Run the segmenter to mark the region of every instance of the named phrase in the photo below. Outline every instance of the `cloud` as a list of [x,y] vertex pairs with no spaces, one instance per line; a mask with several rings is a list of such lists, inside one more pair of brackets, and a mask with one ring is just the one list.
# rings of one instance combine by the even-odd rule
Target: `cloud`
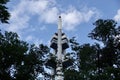
[[37,45],[35,46],[39,46],[39,44],[45,43],[45,41],[44,43],[42,39],[38,39],[38,38],[32,35],[28,35],[25,39],[25,41],[32,42],[30,43]]
[[10,19],[13,21],[11,21],[10,25],[9,25],[7,30],[11,31],[18,32],[29,27],[27,26],[29,25],[28,22],[30,18],[31,17],[29,17],[25,15],[21,16],[17,16],[16,19],[13,20],[14,19]]
[[116,12],[118,13],[114,16],[114,20],[118,22],[120,21],[120,9]]
[[59,11],[58,11],[57,7],[52,7],[54,8],[51,8],[45,11],[44,14],[43,14],[41,19],[45,22],[48,23],[56,23]]
[[79,25],[83,22],[87,22],[94,16],[95,18],[95,14],[97,16],[98,15],[98,11],[94,9],[88,9],[85,11],[80,11],[75,8],[71,7],[73,8],[69,8],[67,12],[66,10],[66,12],[61,14],[63,18],[62,17],[63,21],[63,27],[64,29],[69,31],[73,30]]
[[[91,8],[87,8],[84,10],[78,9],[74,6],[69,7],[69,5],[63,6],[62,5],[57,3],[57,0],[20,0],[18,4],[17,2],[15,6],[14,4],[12,8],[10,11],[11,14],[10,23],[7,27],[7,29],[5,26],[5,30],[14,31],[12,32],[17,32],[18,34],[21,38],[22,39],[27,40],[25,41],[35,42],[35,44],[42,43],[44,40],[39,39],[37,34],[41,32],[39,31],[43,31],[47,29],[46,24],[57,24],[58,19],[58,15],[61,14],[62,18],[63,29],[69,31],[71,31],[79,27],[77,26],[80,25],[82,23],[90,21],[93,17],[94,15],[94,18],[97,17],[99,12],[95,9]],[[60,11],[61,8],[65,10]],[[62,8],[65,7],[67,8]]]
[[74,10],[73,11],[69,11],[65,13],[63,13],[61,14],[63,22],[63,25],[64,29],[69,30],[75,29],[73,28],[81,22],[80,18],[81,19],[82,18],[82,14],[80,13],[78,12],[80,11]]
[[34,37],[30,35],[28,35],[25,39],[25,41],[30,41],[34,40]]
[[[84,8],[86,9],[82,11],[76,9],[74,6],[70,7],[66,10],[64,10],[64,11],[60,13],[60,10],[58,6],[57,8],[57,2],[54,0],[50,1],[52,0],[23,0],[25,1],[21,0],[20,1],[20,3],[19,3],[15,6],[11,12],[10,24],[8,28],[7,29],[7,30],[17,32],[19,33],[21,31],[28,28],[29,30],[29,28],[32,24],[31,23],[32,20],[36,20],[36,22],[40,23],[49,24],[56,24],[57,22],[58,17],[59,13],[61,14],[63,22],[63,27],[64,29],[69,31],[73,30],[79,25],[83,22],[87,22],[94,16],[92,15],[96,15],[97,17],[98,12],[97,10],[88,8]],[[36,16],[37,16],[36,19],[33,18]]]
[[57,19],[55,18],[57,17],[59,12],[57,7],[55,7],[55,1],[53,0],[52,1],[46,0],[35,0],[37,1],[31,0],[33,1],[27,1],[29,2],[27,3],[31,5],[27,6],[29,14],[36,15],[38,16],[40,23],[42,21],[44,23],[55,23]]
[[[50,24],[56,24],[57,22],[58,17],[59,13],[61,14],[63,22],[63,29],[70,31],[73,30],[79,25],[83,22],[87,22],[94,16],[92,15],[96,15],[97,17],[98,12],[97,10],[88,8],[85,7],[85,10],[81,11],[76,9],[74,6],[70,7],[66,10],[64,10],[64,11],[60,13],[60,9],[59,8],[61,7],[57,7],[57,2],[54,0],[50,1],[52,0],[23,0],[25,1],[21,0],[19,1],[21,2],[17,4],[11,11],[10,25],[9,26],[7,29],[7,30],[16,32],[20,33],[22,30],[26,29],[30,29],[29,27],[33,25],[32,23],[31,25],[31,21],[33,21],[33,20],[39,23]],[[37,17],[34,20],[34,18],[36,15]],[[38,30],[38,28],[36,27],[37,29],[35,30]],[[40,29],[42,29],[41,27]]]
[[84,12],[83,14],[85,23],[86,22],[88,22],[91,18],[91,16],[92,18],[95,13],[96,15],[95,11],[91,10],[87,10],[89,11],[86,13]]
[[27,28],[29,29],[29,28],[32,24],[31,25],[32,17],[33,19],[36,15],[38,19],[35,19],[37,23],[37,20],[47,23],[54,23],[56,20],[55,16],[56,17],[58,12],[57,8],[51,6],[55,5],[54,4],[54,0],[53,1],[43,0],[20,0],[20,3],[16,4],[16,6],[14,6],[14,8],[9,12],[11,13],[10,24],[8,26],[7,30],[16,32],[20,33],[19,32]]
[[46,8],[48,7],[49,1],[45,0],[33,0],[29,1],[29,0],[26,2],[30,5],[26,5],[29,7],[27,7],[29,12],[33,14],[40,14],[45,11]]

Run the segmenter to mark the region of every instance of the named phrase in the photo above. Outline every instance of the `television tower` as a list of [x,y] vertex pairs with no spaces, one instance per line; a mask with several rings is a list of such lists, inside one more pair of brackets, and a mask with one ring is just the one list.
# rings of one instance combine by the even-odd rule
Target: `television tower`
[[54,34],[54,36],[52,38],[50,47],[53,48],[54,52],[55,52],[56,60],[56,65],[55,76],[55,80],[64,80],[63,70],[64,64],[62,64],[66,61],[64,61],[65,51],[69,46],[68,44],[68,40],[65,34],[66,33],[62,33],[62,21],[61,16],[59,16],[58,23],[58,32]]
[[62,41],[61,43],[62,39],[62,23],[61,16],[59,16],[58,25],[58,38],[57,47],[58,45],[57,50],[57,63],[56,68],[57,66],[56,71],[56,73],[55,80],[64,80],[63,74],[62,70],[63,71],[62,58],[62,43],[61,45]]

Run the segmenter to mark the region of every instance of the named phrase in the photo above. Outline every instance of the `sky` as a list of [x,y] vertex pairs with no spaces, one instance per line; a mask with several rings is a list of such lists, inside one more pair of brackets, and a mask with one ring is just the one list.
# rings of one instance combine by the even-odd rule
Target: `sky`
[[120,22],[120,0],[9,0],[11,1],[7,3],[7,6],[11,15],[9,22],[11,24],[4,24],[0,25],[0,28],[4,31],[10,31],[18,33],[20,39],[26,41],[31,44],[35,44],[38,45],[42,43],[48,45],[50,44],[50,41],[54,33],[58,31],[57,30],[58,16],[61,15],[62,19],[62,24],[63,30],[69,39],[73,37],[76,37],[77,40],[80,44],[89,43],[93,44],[95,41],[89,38],[88,37],[88,33],[90,33],[95,27],[93,24],[96,20],[101,19],[111,19],[115,20],[118,24],[119,26]]

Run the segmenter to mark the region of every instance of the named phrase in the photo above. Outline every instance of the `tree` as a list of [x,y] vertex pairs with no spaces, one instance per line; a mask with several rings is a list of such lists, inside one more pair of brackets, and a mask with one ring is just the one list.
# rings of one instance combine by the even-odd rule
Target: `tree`
[[25,54],[23,62],[23,64],[17,67],[17,71],[18,71],[15,75],[17,80],[21,80],[23,79],[30,80],[28,79],[32,80],[36,79],[39,74],[42,73],[44,76],[44,70],[43,66],[44,64],[43,63],[45,62],[43,58],[44,58],[45,55],[49,52],[49,48],[48,47],[43,45],[44,44],[40,44],[39,47],[34,46],[36,45],[31,45],[30,49],[29,49],[27,54]]
[[[92,80],[92,78],[95,78],[95,76],[92,76],[96,73],[97,69],[96,63],[97,59],[96,61],[97,53],[97,46],[100,46],[96,44],[96,45],[85,44],[81,45],[74,39],[76,38],[72,38],[71,40],[70,38],[71,48],[73,52],[71,52],[74,56],[75,54],[74,58],[75,56],[74,62],[76,63],[76,67],[71,68],[65,71],[65,80],[89,80],[87,79]],[[95,79],[97,80],[99,78]],[[76,69],[77,67],[77,71]]]
[[79,76],[79,72],[74,70],[66,70],[64,73],[65,78],[63,79],[66,80],[78,80],[83,79]]
[[94,45],[91,46],[90,44],[83,44],[85,45],[81,45],[81,48],[79,53],[80,61],[80,76],[84,78],[82,79],[87,79],[85,80],[90,79],[90,76],[94,74],[95,74],[96,70],[96,63],[95,65],[96,57],[97,57],[96,54],[96,50]]
[[8,22],[10,15],[7,9],[9,9],[4,5],[8,2],[10,1],[8,0],[0,0],[0,22],[3,23],[8,23]]
[[11,80],[12,78],[12,70],[10,70],[14,67],[12,66],[21,65],[22,62],[24,57],[24,53],[28,50],[28,44],[26,42],[22,41],[21,42],[18,38],[18,35],[16,33],[8,32],[6,31],[3,35],[0,31],[0,80]]
[[96,26],[92,31],[93,32],[89,33],[89,37],[96,40],[101,41],[105,44],[109,41],[108,40],[115,37],[115,35],[117,35],[116,29],[114,28],[116,28],[116,24],[118,24],[113,20],[110,19],[106,20],[100,19],[98,20],[94,23],[92,24]]
[[[80,78],[78,79],[85,80],[118,80],[120,79],[120,59],[120,47],[119,49],[120,43],[120,32],[119,34],[120,27],[116,27],[116,23],[117,24],[114,20],[108,19],[107,20],[99,19],[93,24],[96,26],[88,36],[93,39],[98,41],[99,43],[96,43],[92,45],[88,44],[78,45],[80,44],[75,41],[77,40],[71,39],[71,43],[72,43],[71,47],[74,52],[72,52],[78,56],[77,62],[78,60],[79,64],[77,66],[79,67],[79,71],[77,72],[73,70],[69,70],[65,72],[65,79],[71,79],[69,78],[75,79],[76,76],[76,80],[77,80],[78,76]],[[105,45],[101,47],[101,43],[102,43]],[[73,72],[74,74],[74,75],[72,74]]]
[[[80,48],[79,42],[78,44],[75,38],[76,37],[73,37],[69,40],[70,44],[71,52],[67,54],[70,56],[72,56],[73,64],[73,65],[68,68],[64,70],[64,80],[77,80],[82,79],[79,75],[79,66],[80,68],[79,61],[79,57],[78,56]],[[77,70],[76,71],[76,69],[77,69]]]
[[7,31],[4,33],[0,32],[0,80],[24,80],[22,79],[29,80],[35,80],[38,76],[40,73],[44,75],[45,72],[44,69],[45,56],[49,53],[49,48],[46,46],[42,44],[39,45],[39,47],[34,46],[36,45],[31,45],[29,48],[29,44],[23,41],[19,40],[19,38],[17,34],[12,32],[7,32]]
[[[116,76],[116,73],[114,71],[118,70],[117,72],[119,72],[118,68],[119,70],[119,67],[114,68],[116,67],[113,66],[120,66],[117,63],[119,59],[118,58],[119,54],[120,56],[120,50],[119,52],[120,48],[119,50],[118,46],[119,45],[115,46],[116,45],[115,38],[118,34],[119,36],[119,27],[116,27],[116,23],[117,24],[114,20],[109,20],[111,19],[105,20],[100,19],[98,20],[93,24],[96,26],[89,35],[89,37],[98,41],[101,41],[104,45],[101,50],[99,50],[100,55],[99,53],[98,57],[99,55],[99,60],[98,60],[100,64],[98,65],[100,66],[99,69],[100,71],[98,76],[100,76],[100,80],[102,79],[107,80],[113,80],[113,79],[117,80],[119,77],[118,78],[119,73]],[[112,71],[110,71],[111,69]]]

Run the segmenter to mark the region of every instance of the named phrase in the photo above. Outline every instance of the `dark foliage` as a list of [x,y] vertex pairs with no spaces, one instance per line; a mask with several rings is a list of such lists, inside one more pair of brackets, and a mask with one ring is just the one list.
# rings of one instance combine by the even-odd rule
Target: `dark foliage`
[[[95,27],[92,31],[88,36],[93,39],[99,41],[97,42],[101,42],[100,43],[96,43],[93,45],[87,44],[79,45],[73,37],[70,41],[72,43],[71,47],[75,54],[76,53],[77,53],[79,64],[78,63],[79,70],[77,74],[76,71],[72,71],[74,72],[68,70],[68,73],[66,70],[65,75],[65,79],[68,80],[71,78],[71,79],[76,80],[109,80],[118,80],[120,79],[119,74],[120,76],[120,47],[119,49],[120,43],[120,37],[119,39],[120,31],[120,27],[117,27],[116,24],[117,24],[114,20],[108,19],[107,20],[99,19],[92,25],[95,25]],[[104,44],[101,48],[101,44]]]
[[19,38],[17,34],[12,32],[7,32],[7,31],[4,33],[0,32],[0,80],[25,80],[23,79],[28,80],[35,80],[40,73],[44,73],[44,70],[43,65],[45,61],[44,60],[44,56],[49,52],[49,48],[46,46],[42,44],[38,47],[37,47],[34,45],[32,45],[29,47],[28,43],[27,43],[23,41],[19,40]]
[[8,23],[8,22],[10,15],[7,9],[9,9],[4,5],[8,2],[10,1],[8,0],[0,0],[0,22],[3,23]]
[[101,41],[105,44],[108,40],[108,39],[112,38],[116,35],[117,35],[116,29],[115,28],[117,23],[113,20],[110,19],[106,20],[100,19],[98,20],[94,23],[92,24],[96,26],[92,31],[93,32],[89,33],[89,37],[93,39],[95,39],[99,41]]
[[65,73],[64,77],[65,76],[64,80],[78,80],[83,79],[79,76],[79,72],[78,72],[74,70],[69,70],[65,71],[64,75]]

